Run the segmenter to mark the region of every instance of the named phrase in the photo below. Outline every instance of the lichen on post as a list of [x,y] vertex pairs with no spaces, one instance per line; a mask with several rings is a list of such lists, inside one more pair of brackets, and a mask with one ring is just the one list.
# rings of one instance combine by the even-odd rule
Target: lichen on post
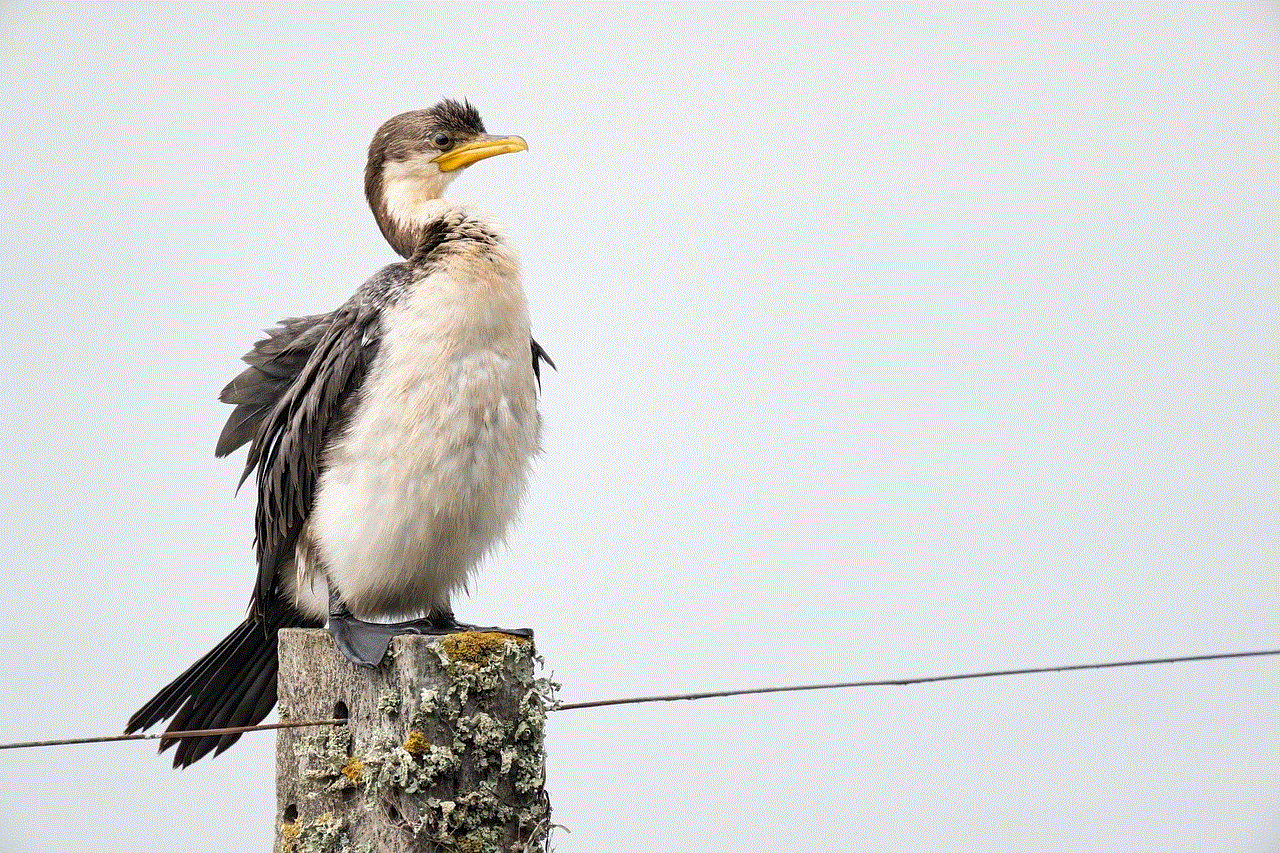
[[277,853],[529,853],[549,849],[550,807],[544,788],[544,724],[555,686],[534,673],[536,657],[532,641],[502,633],[472,632],[439,637],[407,635],[394,638],[386,659],[376,671],[354,666],[335,650],[326,631],[294,629],[280,632],[280,711],[282,719],[348,718],[347,726],[280,729],[277,741]]

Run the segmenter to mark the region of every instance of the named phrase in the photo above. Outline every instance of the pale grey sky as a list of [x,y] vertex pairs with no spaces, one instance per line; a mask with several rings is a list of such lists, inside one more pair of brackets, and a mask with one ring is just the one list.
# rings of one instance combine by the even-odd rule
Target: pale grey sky
[[[226,410],[215,397],[261,329],[282,317],[331,309],[392,256],[363,203],[364,147],[384,118],[450,96],[471,98],[492,130],[525,135],[531,152],[478,165],[450,189],[504,221],[523,254],[536,334],[561,367],[544,380],[545,449],[522,522],[456,607],[461,619],[533,626],[565,700],[1280,647],[1279,408],[1280,26],[1275,5],[881,6],[52,6],[0,6],[0,223],[7,372],[3,483],[10,511],[1,739],[104,734],[241,620],[253,575],[250,491],[232,498],[241,462],[211,457]],[[1228,852],[1280,850],[1280,661],[1252,661],[567,712],[551,718],[549,781],[562,852],[676,850]],[[257,735],[181,774],[139,743],[0,753],[0,852],[268,850],[274,809],[272,736]]]

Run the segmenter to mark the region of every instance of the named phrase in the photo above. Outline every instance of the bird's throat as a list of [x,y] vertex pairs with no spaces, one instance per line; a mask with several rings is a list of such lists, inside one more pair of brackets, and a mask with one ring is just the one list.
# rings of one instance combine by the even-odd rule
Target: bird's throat
[[440,215],[446,204],[441,197],[445,189],[457,173],[441,173],[434,164],[418,161],[406,163],[388,163],[383,167],[377,198],[371,205],[383,234],[401,257],[410,257],[418,246],[428,225]]

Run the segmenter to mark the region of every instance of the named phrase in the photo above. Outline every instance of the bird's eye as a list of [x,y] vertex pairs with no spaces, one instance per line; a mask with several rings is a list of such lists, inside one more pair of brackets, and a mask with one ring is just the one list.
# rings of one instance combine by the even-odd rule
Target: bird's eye
[[444,150],[452,146],[452,139],[448,134],[442,133],[438,133],[432,137],[432,143],[437,149]]

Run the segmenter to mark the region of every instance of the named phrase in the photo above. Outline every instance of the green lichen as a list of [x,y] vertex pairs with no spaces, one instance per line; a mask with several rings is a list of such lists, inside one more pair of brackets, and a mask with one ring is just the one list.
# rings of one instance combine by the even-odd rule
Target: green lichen
[[400,713],[402,702],[402,698],[399,694],[392,692],[387,692],[380,696],[378,703],[378,711],[386,716],[394,718]]
[[487,766],[487,759],[500,754],[502,746],[512,738],[513,728],[501,722],[486,712],[479,712],[471,715],[459,717],[455,723],[454,750],[462,750],[472,747],[486,762],[480,766]]
[[[545,757],[542,745],[548,708],[553,707],[558,685],[546,678],[535,678],[528,641],[501,633],[475,632],[448,636],[430,644],[446,677],[407,701],[389,692],[378,698],[378,712],[397,721],[354,750],[349,729],[341,727],[295,740],[295,751],[303,777],[324,781],[326,790],[360,790],[360,806],[414,838],[425,849],[463,853],[528,853],[549,849],[550,806],[544,791]],[[353,850],[300,847],[304,836],[313,846],[337,837],[338,829],[323,835],[324,820],[298,826],[295,847],[281,853],[359,853]],[[521,696],[515,719],[504,719],[491,712],[499,694]],[[500,845],[515,826],[520,842],[512,847]]]
[[315,820],[307,823],[295,824],[297,831],[292,841],[292,848],[285,849],[284,853],[349,853],[351,846],[345,823],[331,812],[326,812]]
[[412,828],[415,838],[425,838],[447,850],[465,850],[480,853],[505,853],[500,846],[500,827],[515,817],[516,809],[502,802],[492,787],[483,786],[453,800],[427,798],[420,818]]
[[502,688],[513,672],[525,673],[527,656],[527,639],[494,632],[467,632],[445,637],[430,647],[436,654],[450,680],[447,697],[455,707],[466,704],[473,694],[484,695]]
[[331,788],[348,788],[357,786],[362,776],[362,760],[352,757],[352,734],[348,726],[334,726],[315,734],[303,736],[295,742],[294,751],[299,763],[301,778],[327,782]]
[[457,769],[460,763],[459,757],[450,749],[437,745],[422,743],[411,737],[405,746],[383,745],[379,748],[370,749],[363,758],[368,795],[375,798],[384,798],[399,792],[416,793],[425,790]]
[[410,724],[411,729],[420,731],[433,729],[445,723],[453,711],[453,704],[450,700],[448,693],[434,688],[424,688],[420,693],[418,706],[411,717]]

